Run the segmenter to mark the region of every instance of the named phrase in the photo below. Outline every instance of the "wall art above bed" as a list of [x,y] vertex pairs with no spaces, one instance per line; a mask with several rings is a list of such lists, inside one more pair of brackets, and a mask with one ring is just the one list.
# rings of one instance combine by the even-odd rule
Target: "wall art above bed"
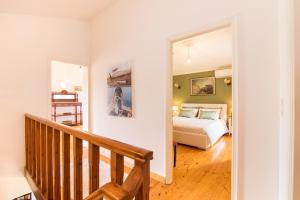
[[215,93],[215,77],[207,77],[203,78],[195,78],[190,80],[190,87],[191,95],[193,96],[210,95],[214,95]]

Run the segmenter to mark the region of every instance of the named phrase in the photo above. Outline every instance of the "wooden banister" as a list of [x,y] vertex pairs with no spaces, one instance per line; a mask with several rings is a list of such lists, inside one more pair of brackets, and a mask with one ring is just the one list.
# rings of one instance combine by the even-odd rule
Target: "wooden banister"
[[[122,185],[117,184],[114,182],[108,183],[104,185],[104,186],[100,188],[100,193],[99,191],[97,195],[102,196],[108,199],[115,200],[128,200],[132,199],[137,196],[138,193],[143,183],[144,179],[141,168],[137,166],[135,166],[131,171],[129,175],[125,181]],[[94,196],[96,196],[95,193]]]
[[137,192],[138,192],[140,187],[143,183],[143,178],[142,169],[139,167],[134,167],[131,172],[122,186],[124,190],[128,192],[130,199],[131,199],[136,196]]
[[[29,114],[25,114],[25,145],[26,161],[25,174],[36,195],[38,200],[43,199],[67,200],[72,198],[75,200],[83,200],[83,140],[89,143],[88,153],[89,167],[89,195],[85,200],[99,199],[122,200],[130,200],[135,198],[137,200],[149,200],[150,178],[150,162],[153,158],[153,152],[114,140],[76,129],[42,118],[34,116]],[[100,174],[99,176],[100,164],[100,148],[104,148],[111,151],[110,167],[111,175],[111,182],[99,188]],[[124,157],[134,159],[135,165],[128,175],[124,182]],[[73,174],[71,174],[71,162],[73,162]],[[73,185],[73,196],[71,193],[71,183]],[[73,149],[71,149],[70,139],[72,139]],[[73,183],[70,182],[73,175]],[[72,153],[73,158],[69,157]]]
[[89,142],[98,146],[105,147],[103,148],[109,149],[113,149],[114,151],[115,152],[127,157],[131,158],[135,160],[145,161],[146,160],[152,160],[153,158],[153,152],[142,148],[140,148],[124,143],[104,137],[83,131],[61,124],[55,122],[50,120],[34,116],[30,114],[26,114],[24,115],[34,121],[35,120],[39,121],[41,123],[53,128],[55,128],[71,135],[75,137]]
[[100,188],[98,189],[92,193],[86,198],[83,200],[102,200],[103,198],[103,194]]

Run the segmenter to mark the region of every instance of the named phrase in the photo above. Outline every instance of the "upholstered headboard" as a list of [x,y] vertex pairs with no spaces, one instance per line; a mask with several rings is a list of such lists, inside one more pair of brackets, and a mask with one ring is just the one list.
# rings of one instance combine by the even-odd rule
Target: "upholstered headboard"
[[224,120],[224,122],[227,122],[227,104],[203,104],[187,103],[183,103],[182,105],[181,103],[181,108],[221,108],[220,118]]

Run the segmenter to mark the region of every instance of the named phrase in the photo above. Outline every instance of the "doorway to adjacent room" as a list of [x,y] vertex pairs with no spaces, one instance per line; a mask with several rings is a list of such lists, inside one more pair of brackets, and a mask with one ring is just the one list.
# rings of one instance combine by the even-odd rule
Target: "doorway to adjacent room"
[[[186,179],[191,178],[186,182],[194,182],[193,187],[203,183],[200,190],[196,188],[188,195],[205,199],[207,196],[211,199],[235,199],[236,194],[237,166],[237,115],[238,103],[237,99],[238,95],[237,74],[236,29],[234,20],[233,20],[207,27],[195,33],[174,37],[169,40],[169,66],[168,93],[170,96],[167,102],[167,112],[173,117],[167,119],[167,172],[166,183],[176,182],[177,186]],[[219,193],[215,194],[216,188],[219,188]],[[208,191],[207,188],[213,188],[213,191]],[[173,183],[169,189],[174,185]]]
[[52,61],[51,64],[51,119],[57,122],[77,128],[82,129],[88,131],[88,68],[80,65],[68,63],[57,61]]

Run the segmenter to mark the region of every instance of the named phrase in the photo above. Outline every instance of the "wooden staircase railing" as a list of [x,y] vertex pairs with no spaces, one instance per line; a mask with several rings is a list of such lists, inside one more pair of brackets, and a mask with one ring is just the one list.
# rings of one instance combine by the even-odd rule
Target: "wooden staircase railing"
[[[130,200],[135,198],[137,200],[149,200],[150,178],[150,162],[153,158],[153,152],[113,140],[76,129],[45,119],[28,114],[25,114],[25,134],[26,160],[25,175],[35,195],[38,200],[58,200],[62,199],[67,200],[71,199],[71,184],[73,184],[73,200],[83,200],[83,140],[89,143],[88,151],[89,169],[89,196],[84,200],[96,200],[100,199],[119,200]],[[100,152],[100,148],[104,148],[110,150],[111,154],[110,163],[111,182],[110,182],[99,188]],[[134,160],[135,164],[133,168],[124,182],[124,156]],[[73,183],[71,183],[71,163],[73,160]],[[70,139],[73,139],[73,151],[71,151]],[[73,156],[71,160],[71,152]]]
[[24,195],[23,195],[12,200],[32,200],[32,196],[31,193],[29,193]]

